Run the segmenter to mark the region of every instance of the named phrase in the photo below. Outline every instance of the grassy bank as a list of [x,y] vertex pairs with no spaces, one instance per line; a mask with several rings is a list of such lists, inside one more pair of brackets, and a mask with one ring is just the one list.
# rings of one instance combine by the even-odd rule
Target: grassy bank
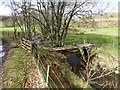
[[2,88],[43,88],[47,87],[44,85],[46,85],[43,78],[42,74],[40,74],[39,70],[38,72],[38,67],[35,61],[32,57],[32,55],[23,49],[21,48],[14,48],[10,50],[3,66],[3,81],[2,86],[3,84]]
[[10,50],[6,60],[3,67],[3,88],[24,88],[27,82],[28,78],[28,74],[31,69],[36,68],[36,66],[33,60],[32,59],[31,54],[20,48],[15,48]]
[[[24,61],[28,61],[30,59],[30,55],[26,52],[23,50],[19,48],[15,48],[11,50],[10,49],[9,56],[7,58],[5,64],[4,62],[3,71],[3,88],[23,88],[26,80],[25,81],[26,75],[24,74],[26,74],[24,69],[26,68]],[[22,56],[24,55],[28,57],[26,57]]]
[[5,61],[3,65],[3,78],[2,76],[3,80],[2,87],[5,88],[34,88],[32,87],[40,88],[45,87],[44,83],[43,78],[44,77],[40,76],[37,65],[30,52],[28,52],[25,50],[19,47],[13,47],[17,45],[16,41],[9,37],[10,36],[5,35],[1,37],[5,38],[4,39],[8,41],[13,48],[10,49],[7,56],[6,55],[6,59],[3,61]]

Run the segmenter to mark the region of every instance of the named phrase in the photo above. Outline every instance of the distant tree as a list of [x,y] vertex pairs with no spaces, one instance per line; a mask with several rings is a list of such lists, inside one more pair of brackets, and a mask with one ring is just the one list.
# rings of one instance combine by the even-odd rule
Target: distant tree
[[10,23],[13,23],[14,31],[14,37],[16,40],[17,36],[17,31],[19,27],[22,32],[22,37],[26,38],[27,39],[31,40],[32,36],[33,33],[31,32],[34,31],[35,27],[34,29],[34,25],[33,21],[34,23],[34,18],[32,18],[29,14],[29,12],[31,12],[30,8],[31,6],[31,2],[27,2],[27,0],[22,0],[22,2],[18,2],[15,0],[6,0],[5,5],[6,3],[6,6],[10,8],[12,12],[11,11],[11,16],[12,22]]
[[31,17],[30,13],[34,13],[34,10],[30,9],[32,8],[32,3],[31,2],[27,2],[27,0],[22,0],[22,4],[20,5],[21,4],[18,5],[21,10],[19,12],[19,17],[18,22],[19,20],[18,24],[19,22],[19,26],[23,32],[23,37],[29,40],[32,40],[32,36],[34,36],[36,28],[36,22],[34,18],[32,17]]
[[12,21],[9,22],[13,24],[12,25],[14,28],[14,39],[17,39],[17,14],[18,6],[14,3],[16,3],[15,0],[6,0],[2,3],[5,3],[7,7],[9,7],[11,10],[11,16],[9,16]]

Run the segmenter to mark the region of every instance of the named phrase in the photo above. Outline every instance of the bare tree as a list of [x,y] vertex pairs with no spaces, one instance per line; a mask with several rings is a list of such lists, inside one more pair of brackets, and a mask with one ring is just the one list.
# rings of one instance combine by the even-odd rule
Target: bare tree
[[[69,29],[70,22],[76,18],[79,18],[83,20],[88,23],[91,22],[92,16],[93,18],[94,13],[96,13],[95,8],[95,6],[97,6],[98,1],[92,0],[84,0],[80,2],[78,1],[80,0],[74,0],[71,2],[70,2],[67,0],[66,1],[62,0],[37,0],[33,2],[33,0],[27,1],[29,0],[22,0],[22,4],[13,4],[16,5],[22,10],[18,10],[19,14],[19,17],[20,19],[16,21],[23,32],[23,36],[25,36],[25,38],[31,40],[32,35],[33,31],[35,33],[36,28],[35,27],[37,24],[44,38],[45,39],[49,40],[51,42],[51,46],[56,47],[63,46]],[[12,11],[16,12],[14,10]],[[16,15],[15,13],[13,14]],[[39,23],[36,23],[37,22]]]
[[[28,13],[39,22],[39,27],[40,25],[43,36],[45,36],[45,38],[50,38],[48,39],[52,42],[52,46],[56,46],[55,47],[59,46],[63,46],[64,44],[65,39],[68,32],[68,28],[70,24],[71,20],[77,17],[82,18],[92,18],[93,13],[92,10],[88,9],[87,9],[86,5],[88,5],[88,8],[91,4],[91,6],[95,5],[95,2],[93,2],[90,0],[86,0],[82,2],[78,2],[77,0],[72,1],[74,2],[69,2],[62,0],[52,1],[54,0],[47,0],[46,2],[43,0],[37,0],[37,8],[34,8],[34,10],[38,13],[36,13],[37,15],[35,15],[31,13]],[[38,14],[40,16],[37,16]]]
[[33,6],[31,2],[29,1],[28,3],[27,0],[23,0],[21,5],[18,5],[21,10],[19,14],[20,18],[19,16],[19,21],[20,25],[18,26],[20,26],[22,31],[23,31],[23,37],[29,40],[32,40],[32,36],[35,34],[36,26],[36,20],[35,22],[36,18],[35,20],[32,16],[31,18],[31,13],[35,13],[33,9],[31,9]]
[[18,7],[14,4],[16,2],[13,0],[14,1],[10,0],[10,1],[3,2],[7,4],[5,5],[8,6],[11,10],[12,11],[11,14],[12,23],[14,28],[14,39],[18,38],[17,37],[17,33],[16,35],[17,30],[16,27],[17,23],[16,25],[17,19],[17,11]]
[[[97,49],[93,48],[91,51],[87,50],[87,47],[86,50],[88,54],[87,55],[87,59],[84,55],[84,52],[79,48],[82,55],[83,61],[79,62],[83,65],[84,64],[85,68],[84,66],[84,70],[79,70],[79,74],[81,78],[89,84],[94,85],[92,86],[100,90],[103,89],[107,89],[108,87],[108,89],[112,88],[113,89],[118,88],[118,75],[114,72],[116,72],[118,67],[117,62],[118,64],[117,60],[118,62],[117,58],[116,58],[112,55],[110,53],[109,57],[103,58],[104,57],[100,57],[99,53],[97,56],[96,52],[97,53],[101,51],[101,49]],[[105,64],[107,63],[101,64],[101,62],[104,62],[104,58],[106,62],[110,64],[111,68],[107,68],[109,67]],[[91,59],[91,57],[93,57],[94,55],[95,57]],[[85,65],[84,63],[81,62],[85,61]]]
[[17,38],[17,32],[18,28],[20,28],[22,35],[22,37],[27,38],[25,39],[31,40],[33,33],[34,31],[35,33],[35,26],[34,22],[35,22],[34,18],[31,17],[29,13],[31,13],[34,11],[31,12],[31,9],[30,9],[32,6],[31,2],[27,2],[27,0],[22,0],[22,2],[18,2],[14,0],[10,0],[5,2],[6,6],[8,6],[11,10],[12,11],[11,15],[13,23],[14,29],[14,38]]

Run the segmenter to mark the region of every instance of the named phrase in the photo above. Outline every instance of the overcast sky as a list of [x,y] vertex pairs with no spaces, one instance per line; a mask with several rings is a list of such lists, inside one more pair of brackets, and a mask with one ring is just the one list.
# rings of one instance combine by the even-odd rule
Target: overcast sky
[[[118,12],[118,3],[120,0],[103,0],[110,3],[110,12]],[[2,1],[4,1],[4,0],[0,0],[0,15],[10,15],[11,13],[10,9],[3,4],[2,4]],[[2,4],[2,5],[1,4]]]

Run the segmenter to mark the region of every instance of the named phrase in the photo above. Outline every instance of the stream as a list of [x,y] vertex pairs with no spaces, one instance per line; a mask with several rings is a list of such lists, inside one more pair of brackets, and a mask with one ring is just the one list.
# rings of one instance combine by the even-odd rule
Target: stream
[[2,60],[2,59],[5,54],[3,48],[2,42],[2,38],[0,38],[0,70],[1,72]]
[[2,39],[1,37],[0,39],[0,88],[2,88],[2,59],[5,54],[3,50]]

